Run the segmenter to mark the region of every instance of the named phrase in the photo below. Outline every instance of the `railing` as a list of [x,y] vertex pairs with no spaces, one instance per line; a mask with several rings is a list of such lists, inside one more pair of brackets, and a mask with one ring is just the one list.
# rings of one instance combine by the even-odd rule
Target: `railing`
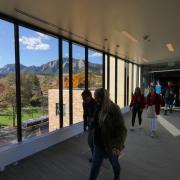
[[48,116],[40,116],[42,117],[30,119],[22,123],[22,128],[25,129],[29,128],[42,126],[48,123]]

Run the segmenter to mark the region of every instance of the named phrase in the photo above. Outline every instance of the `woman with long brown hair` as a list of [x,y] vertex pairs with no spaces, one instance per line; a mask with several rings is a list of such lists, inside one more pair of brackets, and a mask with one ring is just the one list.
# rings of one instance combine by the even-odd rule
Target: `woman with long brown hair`
[[97,176],[98,176],[101,165],[103,161],[103,159],[108,158],[113,168],[114,174],[114,180],[118,180],[120,176],[120,165],[118,160],[118,156],[120,155],[122,148],[123,150],[127,131],[124,123],[123,116],[122,116],[120,108],[110,100],[108,91],[102,88],[95,90],[95,99],[98,105],[97,110],[95,114],[94,121],[95,134],[94,135],[94,143],[95,147],[93,153],[93,161],[90,175],[89,180],[96,180]]
[[144,95],[141,94],[141,91],[139,87],[136,87],[135,89],[135,93],[133,94],[132,99],[130,105],[130,110],[132,107],[132,125],[130,129],[130,130],[134,130],[134,126],[135,122],[136,114],[138,114],[139,122],[139,127],[141,130],[142,126],[142,113],[145,106],[145,100]]

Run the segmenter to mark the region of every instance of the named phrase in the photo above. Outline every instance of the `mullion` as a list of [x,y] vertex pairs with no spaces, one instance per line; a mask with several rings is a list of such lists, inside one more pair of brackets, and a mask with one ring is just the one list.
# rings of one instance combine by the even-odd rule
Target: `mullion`
[[117,105],[117,80],[118,70],[118,66],[116,65],[118,64],[117,60],[118,62],[117,57],[115,57],[115,102]]
[[89,59],[88,52],[88,48],[89,47],[85,46],[85,90],[88,90],[89,86],[88,81],[88,73],[89,75],[88,70],[89,70],[88,67],[88,57]]
[[63,70],[62,65],[63,67],[63,62],[62,47],[62,39],[60,38],[58,39],[59,43],[59,105],[60,103],[59,110],[60,113],[59,114],[60,128],[63,128]]
[[73,88],[72,73],[72,65],[73,61],[72,56],[72,41],[70,41],[69,44],[69,117],[70,125],[74,124],[73,123]]
[[20,80],[20,56],[19,39],[19,28],[18,24],[14,24],[14,28],[15,44],[15,59],[16,75],[16,100],[17,116],[17,134],[18,142],[21,142],[22,140],[22,133],[21,116],[21,92],[20,85],[21,87]]

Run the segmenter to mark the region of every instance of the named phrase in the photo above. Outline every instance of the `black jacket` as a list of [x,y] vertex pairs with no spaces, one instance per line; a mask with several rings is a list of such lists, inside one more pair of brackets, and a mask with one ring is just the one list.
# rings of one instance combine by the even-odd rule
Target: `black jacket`
[[90,102],[88,103],[84,103],[83,101],[83,114],[84,124],[84,128],[85,130],[88,125],[87,118],[89,117],[90,118],[94,118],[95,111],[97,106],[96,101],[92,98]]

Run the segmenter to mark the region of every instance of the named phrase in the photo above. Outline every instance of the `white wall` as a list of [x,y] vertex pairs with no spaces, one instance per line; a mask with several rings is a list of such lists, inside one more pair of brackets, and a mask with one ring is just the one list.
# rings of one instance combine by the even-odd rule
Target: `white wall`
[[125,78],[124,73],[125,69],[125,65],[124,61],[123,61],[119,59],[118,58],[118,63],[117,78],[117,103],[122,109],[124,106],[124,93],[125,95],[124,90],[124,84]]

